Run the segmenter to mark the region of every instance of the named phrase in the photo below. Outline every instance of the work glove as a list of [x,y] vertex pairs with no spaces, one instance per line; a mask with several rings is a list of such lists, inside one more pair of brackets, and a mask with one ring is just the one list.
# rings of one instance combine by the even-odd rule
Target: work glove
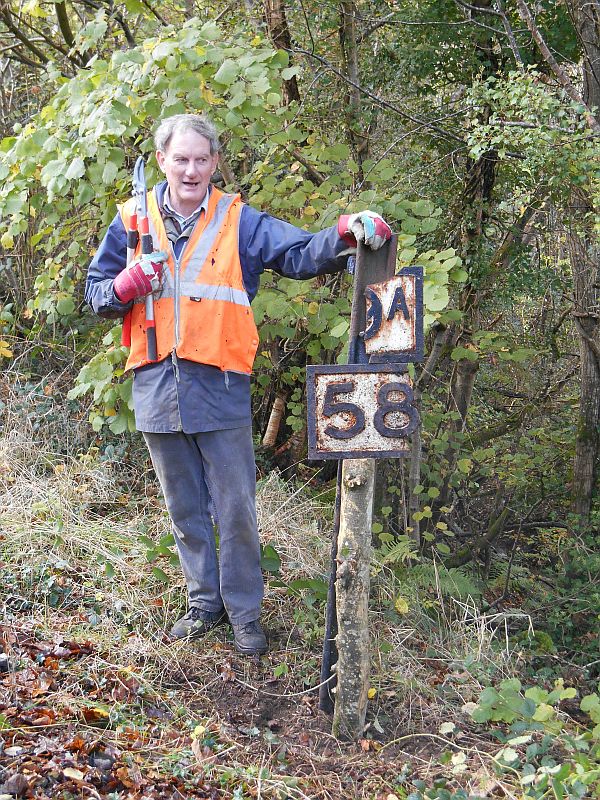
[[161,251],[148,254],[133,262],[117,275],[114,281],[113,291],[121,303],[127,303],[137,298],[148,294],[159,289],[164,262],[168,259],[167,253]]
[[391,238],[392,232],[389,226],[379,214],[368,210],[353,214],[340,216],[338,223],[338,232],[343,241],[356,248],[357,242],[362,242],[372,250],[377,250],[382,247],[385,242]]

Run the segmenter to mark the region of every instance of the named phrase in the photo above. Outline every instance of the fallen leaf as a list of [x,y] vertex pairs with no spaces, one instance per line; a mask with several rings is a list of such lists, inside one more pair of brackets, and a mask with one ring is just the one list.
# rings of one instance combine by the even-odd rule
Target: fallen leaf
[[11,795],[22,796],[26,795],[29,791],[30,787],[28,782],[24,775],[19,772],[8,777],[7,779],[1,787],[3,791]]
[[85,747],[86,743],[84,739],[80,735],[76,735],[73,739],[65,745],[66,749],[72,752],[77,751],[81,751]]
[[146,782],[143,778],[139,767],[135,766],[127,767],[123,766],[116,770],[116,775],[123,785],[127,788],[139,789],[142,786],[146,784]]
[[305,745],[309,745],[310,743],[310,736],[308,732],[304,730],[302,731],[301,731],[298,737],[300,744]]
[[212,749],[206,745],[202,745],[202,741],[199,739],[193,739],[191,747],[192,751],[197,760],[198,764],[207,764],[212,762],[216,759],[216,755]]
[[80,710],[86,722],[91,724],[105,722],[109,719],[110,715],[108,710],[99,706],[93,707],[84,707]]
[[396,600],[394,604],[395,609],[399,615],[406,615],[409,611],[409,604],[406,598],[399,596]]
[[442,735],[446,735],[454,733],[456,731],[456,727],[454,723],[450,722],[443,722],[439,729],[439,733]]
[[37,727],[46,726],[52,725],[56,718],[55,713],[49,709],[44,709],[44,712],[36,716],[32,720],[32,725]]
[[68,778],[78,781],[82,781],[85,777],[83,772],[75,768],[68,767],[63,770],[63,775]]
[[225,662],[221,670],[221,677],[223,681],[228,682],[233,682],[235,679],[235,673],[231,666],[230,662]]

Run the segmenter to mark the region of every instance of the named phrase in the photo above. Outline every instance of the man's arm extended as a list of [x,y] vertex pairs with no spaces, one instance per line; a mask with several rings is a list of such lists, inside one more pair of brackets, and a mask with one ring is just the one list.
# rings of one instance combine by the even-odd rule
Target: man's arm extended
[[327,273],[340,272],[345,268],[350,246],[339,235],[337,225],[314,233],[310,233],[266,213],[257,211],[249,206],[244,206],[240,220],[239,249],[245,288],[252,301],[258,289],[261,273],[267,268],[287,277],[297,279],[305,279]]
[[123,303],[116,297],[113,287],[115,277],[125,268],[127,256],[126,232],[119,214],[117,214],[111,223],[89,267],[85,287],[85,300],[98,315],[107,318],[119,318],[124,316],[131,307],[131,302]]

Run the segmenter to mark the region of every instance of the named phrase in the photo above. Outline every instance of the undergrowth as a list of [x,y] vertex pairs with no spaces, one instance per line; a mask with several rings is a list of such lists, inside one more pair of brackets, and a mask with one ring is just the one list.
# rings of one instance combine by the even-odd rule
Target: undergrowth
[[252,660],[235,654],[227,627],[191,644],[170,642],[164,631],[185,606],[183,581],[171,543],[167,515],[145,455],[133,445],[120,459],[118,446],[79,436],[56,448],[56,419],[47,438],[35,415],[26,412],[22,391],[17,402],[4,404],[4,431],[0,439],[0,556],[2,570],[0,633],[6,673],[0,676],[0,795],[71,798],[86,789],[91,796],[119,800],[126,798],[225,797],[439,799],[485,796],[579,798],[598,792],[598,708],[595,691],[556,683],[555,672],[538,687],[531,678],[532,658],[515,631],[532,638],[536,622],[521,608],[483,612],[474,578],[466,571],[447,571],[437,562],[399,568],[374,551],[370,622],[372,652],[370,700],[366,731],[358,744],[333,740],[329,718],[317,709],[329,545],[329,504],[271,472],[259,483],[258,508],[267,588],[264,613],[270,648],[266,656]]

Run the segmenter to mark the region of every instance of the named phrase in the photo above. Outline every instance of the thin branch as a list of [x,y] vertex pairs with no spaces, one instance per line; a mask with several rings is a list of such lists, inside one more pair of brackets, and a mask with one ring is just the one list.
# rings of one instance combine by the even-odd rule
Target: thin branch
[[463,0],[455,0],[456,4],[471,11],[487,14],[501,18],[503,15],[502,13],[496,10],[492,9],[488,7],[482,7],[473,5],[468,3]]
[[308,34],[310,39],[311,45],[311,52],[314,53],[316,49],[314,39],[310,25],[310,17],[313,15],[309,15],[306,10],[303,2],[300,0],[300,3]]
[[131,48],[136,47],[137,44],[134,36],[127,22],[120,11],[114,12],[114,18],[117,23],[121,28],[128,44]]
[[597,373],[600,375],[600,348],[597,342],[588,335],[579,318],[582,316],[589,316],[588,314],[579,312],[573,312],[573,319],[579,335],[582,340],[585,341],[594,359]]
[[217,15],[214,21],[218,24],[224,16],[230,13],[236,4],[234,3],[228,3],[224,9]]
[[289,52],[302,54],[314,59],[347,83],[382,107],[387,109],[395,113],[402,118],[407,119],[420,126],[427,128],[436,132],[444,139],[451,139],[463,144],[463,140],[454,134],[449,132],[429,121],[418,119],[366,89],[359,84],[352,81],[345,75],[324,58],[316,54],[301,48],[291,48]]
[[68,16],[65,0],[61,0],[61,2],[55,2],[55,11],[60,30],[64,40],[69,47],[72,48],[76,42],[73,34]]
[[142,2],[148,9],[164,26],[168,26],[169,23],[166,20],[151,4],[148,0],[141,0]]
[[[378,20],[373,23],[365,30],[361,33],[357,40],[359,45],[373,33],[380,28],[386,26],[394,17],[396,13],[392,12],[379,20]],[[399,24],[397,21],[393,24]]]
[[56,42],[49,36],[30,22],[29,20],[22,18],[20,21],[44,41],[48,45],[59,52],[66,57],[69,57],[69,51],[61,45]]
[[588,124],[596,133],[600,133],[600,124],[594,117],[590,110],[585,103],[583,98],[572,83],[565,72],[558,64],[535,22],[535,21],[525,0],[516,0],[519,14],[526,25],[540,52],[547,64],[554,74],[559,83],[570,98],[585,109],[584,116]]
[[293,157],[301,164],[304,166],[313,182],[317,185],[321,185],[326,180],[325,176],[316,169],[302,154],[298,148],[295,148],[292,152]]
[[25,36],[22,32],[14,23],[12,19],[12,15],[7,10],[3,9],[0,15],[4,23],[11,33],[44,64],[48,63],[49,59],[32,41]]
[[506,575],[503,594],[493,602],[492,602],[487,610],[488,613],[506,599],[509,593],[509,587],[513,564],[515,555],[517,550],[524,525],[534,511],[544,500],[540,499],[530,508],[526,516],[521,519],[514,539]]
[[496,9],[501,15],[503,25],[508,38],[510,47],[516,62],[519,67],[523,70],[524,66],[523,60],[520,53],[512,27],[504,10],[502,4],[502,0],[495,0]]

